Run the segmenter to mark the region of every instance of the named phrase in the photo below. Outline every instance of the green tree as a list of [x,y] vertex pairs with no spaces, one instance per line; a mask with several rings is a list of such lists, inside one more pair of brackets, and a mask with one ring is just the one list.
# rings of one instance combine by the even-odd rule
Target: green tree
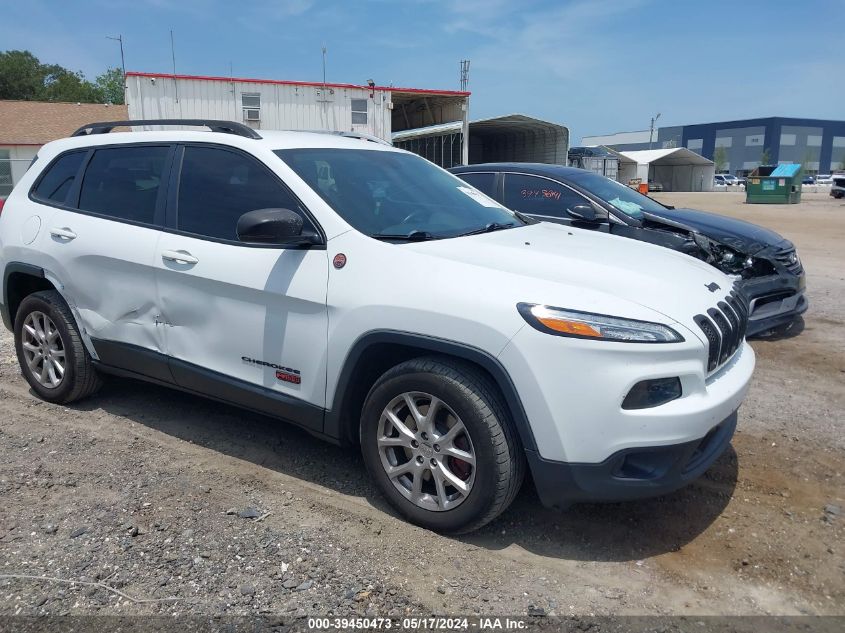
[[44,76],[41,63],[32,53],[25,51],[12,50],[10,51],[0,52],[0,99],[32,100],[38,98],[39,91],[43,86]]
[[760,162],[761,165],[769,165],[771,160],[771,154],[769,148],[764,148],[761,155]]
[[43,66],[45,72],[42,89],[38,93],[37,98],[44,101],[97,103],[101,101],[97,88],[85,78],[81,72],[73,72],[57,65]]
[[713,159],[716,173],[720,173],[725,170],[728,163],[728,154],[727,149],[723,146],[715,147]]
[[[75,72],[57,64],[44,64],[29,51],[12,51],[0,52],[0,99],[10,99],[79,102],[95,103],[108,101],[112,98],[109,76],[112,71],[106,71],[96,85],[88,81],[81,72]],[[113,103],[123,103],[122,87],[120,93],[120,100]]]
[[111,68],[95,78],[95,85],[99,93],[100,100],[104,103],[119,104],[123,104],[125,96],[125,79],[121,68]]

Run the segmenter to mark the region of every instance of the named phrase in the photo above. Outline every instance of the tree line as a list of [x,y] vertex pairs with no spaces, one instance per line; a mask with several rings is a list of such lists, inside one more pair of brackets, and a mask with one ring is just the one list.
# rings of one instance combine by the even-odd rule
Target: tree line
[[0,100],[18,100],[124,104],[124,77],[120,68],[110,68],[90,82],[80,70],[75,72],[56,64],[45,64],[29,51],[9,50],[0,53]]

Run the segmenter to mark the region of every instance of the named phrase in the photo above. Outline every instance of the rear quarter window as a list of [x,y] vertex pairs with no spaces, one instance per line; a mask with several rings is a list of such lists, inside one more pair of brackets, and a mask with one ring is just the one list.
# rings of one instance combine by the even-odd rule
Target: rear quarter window
[[64,154],[47,167],[41,176],[33,192],[33,197],[39,200],[60,203],[65,203],[68,194],[77,176],[79,169],[86,154],[84,150]]

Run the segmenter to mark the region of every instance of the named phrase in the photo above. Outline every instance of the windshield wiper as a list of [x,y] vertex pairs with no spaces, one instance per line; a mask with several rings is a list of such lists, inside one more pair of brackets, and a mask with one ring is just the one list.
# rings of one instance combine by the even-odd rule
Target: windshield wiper
[[490,222],[485,227],[457,235],[456,237],[460,237],[473,235],[492,232],[494,231],[507,229],[516,226],[515,223],[506,223]]
[[370,235],[370,237],[381,240],[421,241],[425,241],[435,239],[433,235],[427,231],[415,230],[407,234],[394,234],[396,235],[375,233]]

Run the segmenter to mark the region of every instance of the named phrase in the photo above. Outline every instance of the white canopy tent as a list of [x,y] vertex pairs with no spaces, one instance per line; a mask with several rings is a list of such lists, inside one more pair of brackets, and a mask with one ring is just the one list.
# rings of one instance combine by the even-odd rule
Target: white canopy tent
[[619,157],[618,180],[626,185],[631,179],[639,178],[644,183],[649,181],[661,184],[665,191],[711,191],[713,187],[715,167],[712,161],[686,148],[675,148],[619,152],[608,148]]

